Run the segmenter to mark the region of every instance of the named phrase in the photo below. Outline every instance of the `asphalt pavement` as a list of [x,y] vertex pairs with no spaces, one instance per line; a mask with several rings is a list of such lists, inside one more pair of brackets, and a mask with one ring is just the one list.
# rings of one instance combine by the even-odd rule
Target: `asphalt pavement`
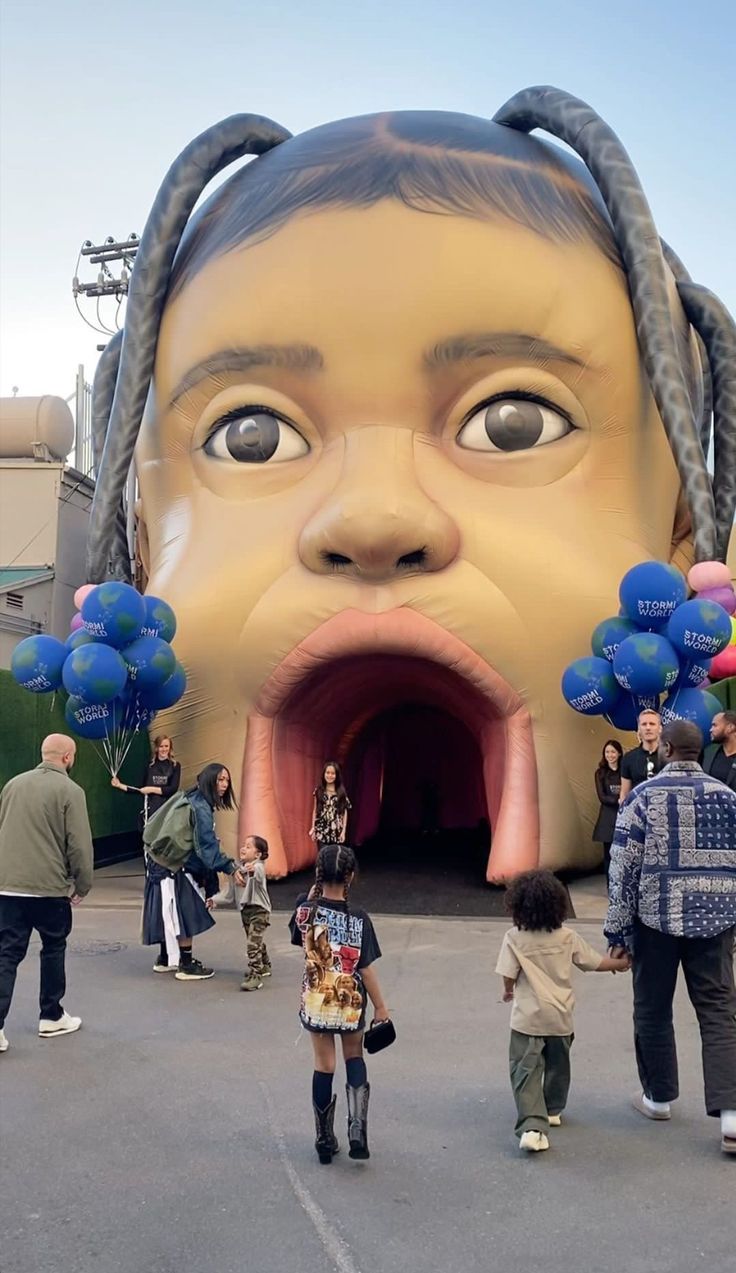
[[[83,1030],[65,1038],[39,1039],[36,1034],[38,963],[35,944],[21,970],[6,1030],[11,1049],[0,1058],[0,1268],[3,1273],[210,1273],[326,1273],[418,1273],[540,1267],[547,1273],[593,1268],[599,1273],[678,1273],[732,1267],[736,1226],[736,1160],[720,1154],[717,1122],[704,1116],[697,1026],[683,992],[676,1005],[682,1094],[671,1123],[648,1123],[629,1106],[637,1085],[631,1034],[630,981],[624,976],[580,973],[570,1108],[547,1153],[523,1157],[513,1135],[514,1109],[507,1076],[508,1016],[493,970],[505,923],[496,919],[375,917],[384,956],[378,967],[399,1033],[395,1046],[369,1060],[371,1161],[353,1164],[344,1150],[330,1167],[320,1167],[313,1152],[310,1098],[311,1050],[296,1017],[302,956],[289,946],[284,915],[277,915],[269,936],[275,974],[257,993],[241,994],[242,934],[234,911],[218,912],[216,929],[196,942],[196,953],[218,969],[212,981],[188,984],[151,972],[152,952],[140,946],[134,882],[119,880],[117,890],[103,882],[77,911],[68,960],[67,1009],[84,1017]],[[600,888],[574,900],[581,933],[600,946]],[[344,1143],[344,1078],[338,1074],[338,1129]]]

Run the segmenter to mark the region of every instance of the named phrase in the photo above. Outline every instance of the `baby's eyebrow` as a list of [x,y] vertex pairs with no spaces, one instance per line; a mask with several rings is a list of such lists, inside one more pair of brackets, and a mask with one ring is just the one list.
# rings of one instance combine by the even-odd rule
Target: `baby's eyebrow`
[[452,336],[439,342],[424,353],[423,360],[426,369],[435,370],[457,363],[487,357],[520,357],[541,364],[550,361],[562,362],[583,368],[588,364],[570,352],[537,337],[522,333],[510,332],[470,332]]
[[168,406],[173,407],[181,397],[204,379],[228,371],[249,371],[257,367],[279,367],[294,371],[320,371],[324,365],[324,359],[319,350],[309,344],[298,344],[282,345],[265,344],[261,345],[231,348],[216,352],[196,364],[184,375],[171,396]]

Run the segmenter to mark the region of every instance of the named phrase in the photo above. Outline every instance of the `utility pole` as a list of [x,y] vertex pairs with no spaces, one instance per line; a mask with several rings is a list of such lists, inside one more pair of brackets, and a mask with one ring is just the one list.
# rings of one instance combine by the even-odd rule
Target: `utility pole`
[[[80,251],[80,258],[88,258],[90,264],[100,266],[96,279],[92,282],[80,283],[78,275],[73,276],[72,289],[75,299],[80,295],[98,298],[105,296],[113,296],[120,301],[127,295],[131,271],[140,240],[137,234],[131,233],[126,241],[117,241],[110,235],[103,244],[95,245],[89,240],[85,241]],[[122,262],[119,276],[115,276],[109,266]]]

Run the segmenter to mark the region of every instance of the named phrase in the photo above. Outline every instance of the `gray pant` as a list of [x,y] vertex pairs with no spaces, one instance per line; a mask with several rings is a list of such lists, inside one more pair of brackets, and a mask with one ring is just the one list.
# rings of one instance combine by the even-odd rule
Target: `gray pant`
[[511,1084],[517,1108],[516,1134],[519,1138],[524,1132],[534,1130],[546,1133],[549,1127],[548,1115],[559,1115],[566,1106],[570,1083],[570,1049],[575,1036],[529,1036],[512,1029],[509,1050]]

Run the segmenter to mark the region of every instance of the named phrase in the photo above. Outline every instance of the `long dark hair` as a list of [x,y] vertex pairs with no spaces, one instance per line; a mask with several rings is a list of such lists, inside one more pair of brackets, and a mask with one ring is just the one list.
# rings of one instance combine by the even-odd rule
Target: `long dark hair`
[[344,812],[347,804],[347,794],[344,785],[341,768],[337,762],[332,760],[326,760],[322,768],[321,778],[315,793],[319,802],[326,792],[327,788],[327,783],[325,777],[326,770],[330,767],[334,769],[335,773],[335,780],[334,785],[337,798],[337,808],[340,813]]
[[612,747],[616,750],[618,757],[618,770],[623,756],[623,749],[620,743],[615,739],[610,739],[605,742],[603,747],[600,760],[595,774],[603,776],[606,772],[610,772],[609,766],[605,756],[605,753],[608,747]]
[[[198,790],[212,809],[231,810],[238,807],[233,791],[231,774],[226,765],[218,763],[210,763],[200,773],[197,777],[196,784]],[[217,792],[217,777],[223,769],[228,774],[229,786],[223,797]]]
[[342,884],[344,900],[347,904],[350,885],[358,867],[357,858],[352,848],[346,845],[324,845],[320,850],[317,858],[315,870],[315,882],[311,898],[312,902],[316,902],[322,897],[325,884]]
[[[435,214],[503,215],[563,243],[586,238],[623,265],[632,303],[639,347],[691,516],[696,560],[725,559],[736,505],[736,408],[730,377],[736,350],[736,326],[718,298],[692,281],[679,259],[659,237],[636,171],[615,132],[584,102],[557,88],[536,86],[514,95],[490,121],[440,112],[412,112],[331,123],[293,139],[286,129],[261,116],[238,114],[220,122],[196,137],[173,163],[158,192],[142,237],[131,281],[125,326],[107,345],[95,375],[92,424],[97,479],[88,540],[88,580],[98,583],[108,575],[131,578],[123,495],[150,385],[162,313],[173,292],[214,256],[275,231],[293,214],[327,206],[371,206],[382,198],[394,198],[413,208]],[[261,156],[231,176],[191,220],[190,216],[207,183],[235,160],[251,154]],[[558,148],[527,134],[541,128],[575,150],[587,168]],[[713,423],[714,479],[706,466]],[[670,300],[668,268],[676,282],[677,300]],[[698,358],[691,358],[691,332],[697,339]]]

